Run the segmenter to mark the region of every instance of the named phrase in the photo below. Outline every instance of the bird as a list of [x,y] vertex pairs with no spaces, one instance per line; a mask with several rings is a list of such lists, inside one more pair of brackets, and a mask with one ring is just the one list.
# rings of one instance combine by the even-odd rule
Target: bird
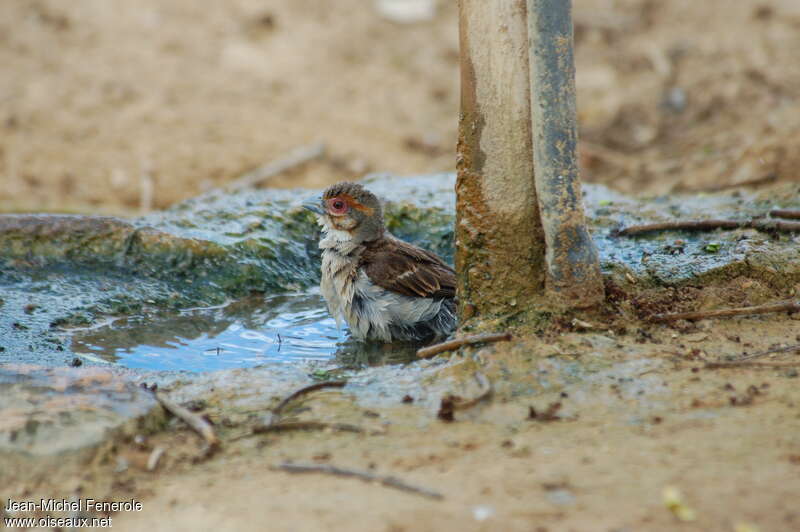
[[394,342],[427,342],[447,337],[456,327],[455,271],[436,254],[396,238],[386,229],[381,202],[375,195],[360,184],[346,181],[329,186],[320,197],[305,202],[303,206],[316,214],[322,232],[319,244],[321,251],[321,275],[320,290],[330,313],[340,327],[343,320],[348,324],[352,338],[363,341]]

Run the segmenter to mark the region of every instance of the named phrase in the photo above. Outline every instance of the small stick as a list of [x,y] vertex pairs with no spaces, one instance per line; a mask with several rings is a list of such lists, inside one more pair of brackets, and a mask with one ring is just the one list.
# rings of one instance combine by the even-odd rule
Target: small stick
[[800,311],[800,302],[794,301],[787,301],[779,303],[756,306],[717,310],[666,314],[657,314],[652,316],[652,321],[669,322],[680,320],[696,320],[714,318],[720,318],[744,315],[752,315],[783,312],[789,312],[791,313]]
[[775,220],[759,219],[753,219],[748,226],[760,231],[769,232],[796,232],[800,231],[800,222],[795,222]]
[[318,143],[300,147],[296,149],[283,159],[266,164],[244,174],[235,180],[226,185],[227,190],[233,191],[253,186],[278,175],[286,171],[304,164],[322,156],[325,152],[325,145],[321,143]]
[[162,446],[158,446],[152,451],[148,458],[146,466],[147,471],[154,471],[157,467],[160,460],[166,449]]
[[357,478],[369,482],[377,482],[384,486],[434,499],[440,500],[444,498],[442,494],[429,489],[409,484],[393,476],[380,476],[369,472],[353,470],[330,465],[302,464],[285,463],[271,466],[270,469],[292,473],[321,473],[336,476]]
[[800,344],[795,344],[784,347],[774,348],[759,352],[744,356],[738,361],[746,361],[765,356],[772,354],[790,352],[800,350]]
[[742,367],[759,367],[772,368],[795,367],[800,366],[800,361],[774,361],[740,360],[739,361],[721,362],[712,362],[706,363],[704,367],[707,369],[724,369]]
[[673,230],[694,231],[710,231],[718,229],[739,229],[748,228],[766,232],[800,232],[800,222],[791,222],[761,219],[753,219],[740,221],[732,220],[703,220],[673,221],[631,226],[613,232],[614,236],[635,236],[647,233]]
[[330,388],[343,388],[348,383],[345,381],[326,381],[313,384],[302,388],[292,393],[281,401],[271,412],[271,421],[266,425],[275,425],[280,418],[283,411],[287,405],[302,396],[321,389]]
[[504,333],[492,333],[480,334],[458,338],[420,349],[417,352],[417,358],[429,358],[443,352],[454,350],[465,345],[502,341],[509,341],[512,337],[511,333],[506,332]]
[[219,441],[212,426],[206,420],[183,407],[175,403],[159,392],[155,391],[153,393],[155,398],[164,408],[175,416],[182,420],[203,438],[208,445],[210,450],[216,449],[219,445]]
[[769,212],[770,216],[779,218],[796,219],[800,219],[800,211],[796,210],[776,209]]
[[771,354],[784,353],[800,350],[800,344],[770,349],[748,355],[736,360],[729,361],[711,362],[706,363],[705,367],[711,369],[721,368],[746,367],[755,367],[759,366],[766,367],[791,367],[796,365],[800,365],[800,361],[790,361],[786,362],[780,361],[758,361],[754,360]]
[[736,229],[746,227],[749,222],[745,221],[719,220],[702,220],[698,221],[673,221],[631,226],[621,229],[615,233],[618,236],[633,236],[651,232],[667,231],[672,230],[701,231],[707,231],[719,229]]
[[252,430],[252,434],[261,434],[275,432],[286,432],[304,430],[328,430],[344,432],[363,433],[364,429],[355,425],[343,423],[330,423],[311,421],[300,421],[298,422],[283,422],[276,424],[262,424],[254,426]]

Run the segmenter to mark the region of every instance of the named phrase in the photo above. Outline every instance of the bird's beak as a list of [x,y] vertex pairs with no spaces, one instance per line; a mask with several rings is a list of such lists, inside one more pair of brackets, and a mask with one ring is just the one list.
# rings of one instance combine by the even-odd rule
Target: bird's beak
[[315,198],[307,200],[302,206],[306,209],[310,211],[320,215],[324,215],[326,213],[322,209],[320,205],[320,198]]

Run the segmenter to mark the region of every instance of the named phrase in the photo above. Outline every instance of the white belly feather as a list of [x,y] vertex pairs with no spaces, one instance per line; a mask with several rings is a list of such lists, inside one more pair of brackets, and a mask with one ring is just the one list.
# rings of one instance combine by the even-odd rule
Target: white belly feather
[[442,300],[436,300],[429,298],[411,297],[389,291],[371,282],[362,270],[354,283],[354,291],[361,301],[357,309],[350,305],[346,310],[346,317],[352,333],[356,338],[364,339],[368,336],[388,342],[396,340],[393,336],[392,325],[396,331],[400,324],[411,324],[433,320],[441,310]]

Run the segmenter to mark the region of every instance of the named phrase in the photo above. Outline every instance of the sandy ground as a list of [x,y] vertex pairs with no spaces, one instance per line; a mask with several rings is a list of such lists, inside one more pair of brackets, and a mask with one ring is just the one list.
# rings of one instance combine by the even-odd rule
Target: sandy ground
[[[318,186],[371,171],[421,173],[454,168],[453,155],[458,103],[458,45],[454,6],[446,7],[435,21],[399,26],[377,16],[368,0],[344,0],[322,4],[315,1],[238,0],[201,6],[189,0],[147,0],[114,4],[101,0],[82,0],[76,3],[11,1],[0,6],[0,59],[6,73],[0,80],[0,173],[4,180],[0,201],[8,209],[71,209],[92,212],[164,207],[289,153],[298,146],[324,141],[329,156],[299,172],[274,179],[276,186]],[[152,182],[152,200],[142,191]]]
[[[273,186],[317,186],[375,171],[409,174],[453,169],[458,109],[458,46],[455,2],[439,2],[438,16],[429,21],[403,25],[379,17],[369,0],[341,0],[323,5],[309,0],[237,0],[200,6],[188,0],[145,0],[113,4],[103,0],[72,2],[15,0],[0,5],[0,58],[5,74],[0,79],[0,209],[128,213],[167,206],[286,155],[299,146],[322,141],[327,147],[327,157],[270,181]],[[675,188],[706,189],[756,180],[796,179],[800,120],[794,111],[800,85],[800,65],[795,59],[800,43],[800,8],[795,1],[575,0],[579,102],[585,179],[636,192],[665,193]]]
[[[742,352],[795,341],[800,323],[784,317],[710,325],[709,338],[689,347],[665,328],[658,342],[623,339],[609,356],[614,362],[658,358],[668,361],[644,379],[644,371],[624,377],[642,385],[632,393],[613,388],[621,383],[561,383],[535,400],[501,388],[492,403],[449,424],[416,407],[380,410],[390,429],[377,436],[317,433],[281,435],[232,443],[212,461],[193,464],[194,440],[190,433],[160,435],[170,449],[156,474],[135,471],[114,486],[115,497],[142,499],[145,512],[115,515],[115,530],[544,530],[607,531],[672,530],[799,530],[800,452],[797,381],[788,370],[691,371],[698,353]],[[269,185],[314,187],[377,170],[405,174],[452,170],[458,111],[458,47],[455,2],[441,2],[434,20],[405,25],[379,18],[369,0],[240,0],[200,4],[187,0],[141,0],[137,2],[10,0],[0,3],[0,211],[48,210],[126,214],[168,206],[313,142],[326,143],[326,157],[273,179]],[[579,103],[584,177],[625,191],[656,194],[679,190],[705,190],[797,179],[800,121],[796,106],[800,90],[800,4],[793,0],[731,1],[575,0]],[[268,468],[287,459],[333,464],[395,475],[446,494],[441,502],[350,479],[291,475]],[[530,356],[550,347],[533,343],[485,354],[491,379],[510,372],[535,378]],[[663,489],[678,487],[697,520],[683,523],[664,503]],[[525,419],[533,401],[539,409],[563,399],[565,419],[551,423]]]

